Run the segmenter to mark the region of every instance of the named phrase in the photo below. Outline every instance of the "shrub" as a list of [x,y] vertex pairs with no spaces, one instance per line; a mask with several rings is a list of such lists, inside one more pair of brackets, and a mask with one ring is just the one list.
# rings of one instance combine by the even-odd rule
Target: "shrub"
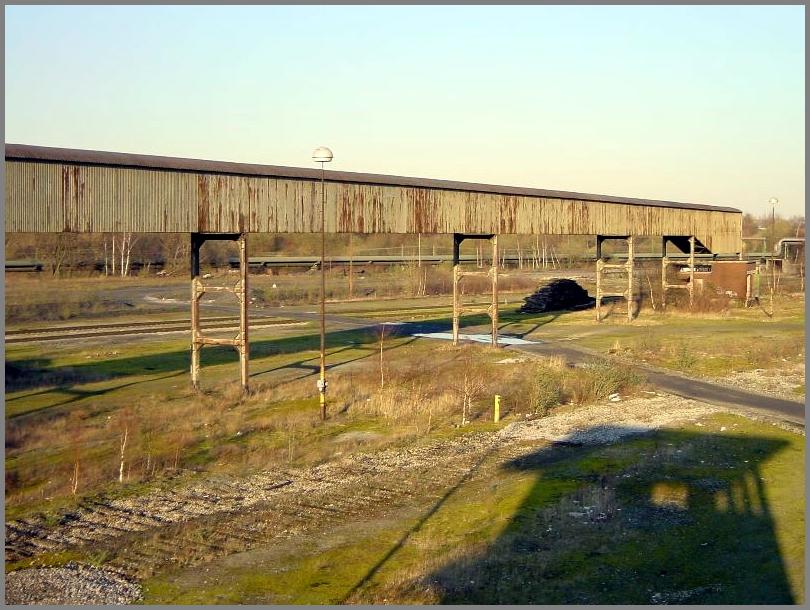
[[561,403],[563,399],[563,392],[562,377],[560,372],[549,367],[541,365],[537,367],[534,373],[530,389],[530,408],[535,414],[546,416],[551,408]]
[[641,378],[629,368],[620,366],[610,362],[599,361],[586,364],[567,379],[567,392],[573,401],[578,404],[584,404],[606,398],[614,393],[630,390],[641,383]]
[[677,368],[683,370],[688,370],[694,367],[697,363],[697,358],[692,353],[686,343],[680,341],[674,349],[674,363]]

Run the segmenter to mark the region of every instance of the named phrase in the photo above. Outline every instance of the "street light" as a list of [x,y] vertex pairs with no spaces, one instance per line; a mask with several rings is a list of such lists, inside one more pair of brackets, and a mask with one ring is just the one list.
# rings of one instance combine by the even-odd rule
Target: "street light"
[[772,197],[769,199],[769,203],[772,207],[771,232],[771,249],[773,250],[776,244],[775,237],[775,207],[778,203],[778,199],[776,197]]
[[771,266],[771,284],[770,288],[771,300],[771,307],[773,310],[773,295],[775,288],[776,281],[775,274],[775,249],[776,245],[775,234],[775,207],[778,202],[777,197],[771,197],[768,202],[772,207],[771,230],[770,264]]
[[327,383],[325,375],[325,206],[324,163],[333,161],[333,153],[329,148],[321,146],[315,149],[312,154],[312,160],[321,164],[321,253],[320,260],[321,282],[320,305],[320,375],[317,383],[322,421],[326,419],[326,395]]

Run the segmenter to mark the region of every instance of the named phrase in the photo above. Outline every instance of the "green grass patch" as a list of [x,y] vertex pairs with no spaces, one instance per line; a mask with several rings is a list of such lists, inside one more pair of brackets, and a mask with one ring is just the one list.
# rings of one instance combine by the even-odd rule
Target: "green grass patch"
[[542,447],[525,457],[503,464],[493,456],[461,483],[449,482],[446,494],[398,516],[367,524],[348,523],[325,535],[257,549],[208,564],[205,571],[195,568],[158,576],[145,583],[147,603],[396,603],[640,603],[684,600],[688,603],[795,603],[803,601],[804,547],[803,438],[772,426],[727,414],[703,419],[703,426],[689,425],[598,448]]

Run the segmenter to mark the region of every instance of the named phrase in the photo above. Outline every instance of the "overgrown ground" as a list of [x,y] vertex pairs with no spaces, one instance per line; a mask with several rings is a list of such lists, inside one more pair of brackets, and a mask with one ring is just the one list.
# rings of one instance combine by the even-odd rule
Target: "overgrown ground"
[[[569,447],[538,441],[495,448],[462,439],[487,438],[505,425],[600,404],[614,391],[643,401],[651,392],[628,366],[618,363],[572,368],[559,359],[536,361],[481,346],[453,346],[372,330],[332,330],[329,335],[330,418],[320,422],[314,388],[317,366],[318,328],[307,325],[258,331],[251,334],[252,395],[243,398],[235,385],[236,359],[232,351],[215,348],[203,352],[205,391],[197,396],[188,389],[188,337],[8,345],[6,411],[6,517],[45,537],[41,547],[13,546],[5,569],[62,563],[72,558],[117,566],[145,578],[147,602],[305,602],[646,603],[657,601],[793,602],[803,600],[803,437],[760,422],[722,414],[609,446]],[[803,301],[785,295],[778,297],[772,314],[738,308],[695,315],[671,306],[666,312],[645,308],[631,324],[618,311],[597,325],[592,311],[520,316],[514,303],[503,307],[502,332],[540,340],[574,341],[606,355],[649,363],[698,376],[728,376],[735,371],[776,373],[803,364]],[[192,512],[181,524],[119,540],[101,526],[94,542],[47,543],[49,533],[70,523],[77,511],[103,511],[156,494],[160,498],[215,477],[232,485],[269,472],[268,486],[328,467],[338,458],[360,466],[383,452],[406,452],[435,445],[445,448],[425,458],[425,470],[398,481],[397,471],[362,471],[356,481],[374,481],[340,496],[341,475],[334,473],[336,511],[294,504],[283,519],[274,504],[237,508],[222,531],[222,514],[204,518]],[[387,301],[388,319],[450,323],[446,298]],[[381,304],[361,301],[330,306],[330,311],[371,320],[382,317]],[[310,514],[330,525],[328,536],[302,526],[292,515]],[[503,422],[492,423],[493,394],[503,395]],[[486,319],[468,315],[465,331],[482,329]]]

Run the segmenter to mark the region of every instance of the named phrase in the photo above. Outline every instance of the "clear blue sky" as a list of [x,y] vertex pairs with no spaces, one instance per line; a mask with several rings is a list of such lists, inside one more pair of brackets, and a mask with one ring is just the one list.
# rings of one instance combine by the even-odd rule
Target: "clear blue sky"
[[300,166],[311,165],[310,152],[319,144],[329,145],[336,154],[331,169],[420,176],[728,205],[756,213],[765,212],[769,196],[778,196],[782,215],[804,214],[804,7],[631,7],[425,7],[98,7],[6,6],[6,142]]

